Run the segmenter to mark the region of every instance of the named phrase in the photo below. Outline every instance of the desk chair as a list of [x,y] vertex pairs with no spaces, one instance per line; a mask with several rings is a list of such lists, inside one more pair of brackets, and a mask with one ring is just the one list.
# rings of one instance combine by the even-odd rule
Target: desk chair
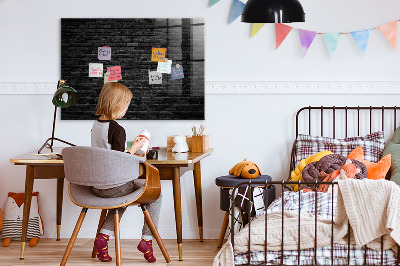
[[[151,165],[144,162],[140,164],[139,171],[134,165],[144,160],[136,156],[118,151],[108,150],[103,148],[87,147],[76,147],[63,148],[62,153],[64,164],[65,179],[69,181],[69,196],[73,203],[81,207],[82,210],[71,237],[60,265],[65,265],[69,256],[88,209],[102,209],[96,237],[97,237],[102,226],[108,209],[115,209],[130,205],[140,205],[146,219],[167,263],[171,261],[164,245],[149,213],[145,205],[153,202],[159,197],[161,190],[159,171]],[[92,192],[92,186],[117,185],[121,183],[128,182],[134,175],[144,177],[145,184],[143,188],[125,196],[114,198],[103,198],[95,196]],[[121,265],[120,231],[118,210],[117,209],[114,218],[116,265]],[[92,253],[93,258],[96,254],[95,248]]]

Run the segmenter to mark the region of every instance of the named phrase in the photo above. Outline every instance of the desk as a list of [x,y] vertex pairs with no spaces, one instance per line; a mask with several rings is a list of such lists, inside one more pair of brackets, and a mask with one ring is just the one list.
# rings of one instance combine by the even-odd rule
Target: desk
[[[203,227],[202,204],[201,179],[201,172],[200,161],[212,153],[213,149],[207,151],[202,153],[190,153],[175,154],[171,152],[167,152],[166,149],[159,149],[158,160],[147,160],[147,162],[158,168],[161,180],[171,180],[173,184],[173,191],[175,215],[179,260],[182,260],[182,221],[181,198],[180,178],[187,170],[193,170],[194,185],[198,220],[200,241],[203,241]],[[60,235],[62,208],[64,179],[63,160],[59,158],[36,155],[37,151],[33,151],[11,159],[10,162],[16,165],[26,165],[25,193],[22,230],[21,243],[21,253],[20,258],[24,259],[24,252],[25,248],[28,223],[34,179],[46,179],[57,178],[57,240],[60,240]],[[53,148],[55,152],[60,153],[61,148]],[[42,154],[50,151],[43,150]]]

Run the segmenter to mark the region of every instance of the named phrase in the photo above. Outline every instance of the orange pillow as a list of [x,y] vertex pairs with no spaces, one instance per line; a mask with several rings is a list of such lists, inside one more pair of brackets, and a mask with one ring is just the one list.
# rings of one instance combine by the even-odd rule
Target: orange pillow
[[350,159],[355,159],[365,164],[367,168],[368,172],[368,179],[372,179],[376,180],[385,178],[387,173],[388,172],[391,165],[391,154],[388,154],[382,158],[379,162],[375,163],[367,161],[363,159],[363,151],[361,146],[356,147],[353,151],[346,157]]

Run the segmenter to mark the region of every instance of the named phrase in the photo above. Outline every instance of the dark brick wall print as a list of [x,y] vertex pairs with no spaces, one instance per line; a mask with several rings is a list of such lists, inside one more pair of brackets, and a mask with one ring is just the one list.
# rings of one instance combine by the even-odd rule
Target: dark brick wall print
[[[67,80],[67,84],[77,90],[81,98],[75,106],[61,109],[61,120],[93,120],[97,118],[94,114],[99,93],[104,83],[104,77],[89,77],[89,63],[103,63],[104,73],[108,66],[121,66],[122,78],[119,82],[130,88],[133,94],[133,99],[124,119],[137,120],[204,120],[204,19],[181,18],[183,19],[61,19],[61,78]],[[172,61],[172,68],[178,64],[183,67],[184,79],[172,79],[170,74],[162,73],[162,84],[149,84],[149,71],[157,71],[158,62],[151,61],[152,47],[161,48],[167,48],[166,57]],[[111,46],[111,61],[98,60],[98,47]]]

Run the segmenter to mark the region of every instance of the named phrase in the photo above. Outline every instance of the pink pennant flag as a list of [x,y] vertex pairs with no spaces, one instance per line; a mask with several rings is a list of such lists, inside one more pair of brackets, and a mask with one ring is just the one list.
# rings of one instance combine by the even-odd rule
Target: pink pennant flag
[[317,32],[310,31],[299,29],[300,43],[301,41],[302,51],[302,57],[304,58],[307,52],[315,37],[317,33]]
[[278,49],[278,48],[290,32],[292,29],[293,28],[284,24],[279,23],[275,23],[276,39],[276,49]]
[[397,37],[398,25],[398,21],[392,21],[394,22],[387,23],[378,27],[380,31],[381,31],[388,41],[395,51],[397,47]]

